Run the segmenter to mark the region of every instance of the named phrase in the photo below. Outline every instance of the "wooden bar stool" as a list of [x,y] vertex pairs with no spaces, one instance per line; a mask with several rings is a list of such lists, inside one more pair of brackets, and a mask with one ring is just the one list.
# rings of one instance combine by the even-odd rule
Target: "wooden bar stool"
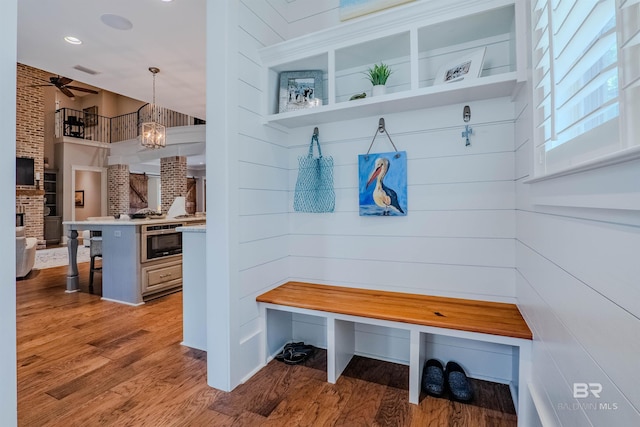
[[89,287],[89,292],[93,293],[94,289],[93,284],[94,276],[94,272],[100,271],[101,273],[102,267],[96,267],[95,257],[100,257],[102,261],[102,236],[101,231],[90,231],[90,264]]

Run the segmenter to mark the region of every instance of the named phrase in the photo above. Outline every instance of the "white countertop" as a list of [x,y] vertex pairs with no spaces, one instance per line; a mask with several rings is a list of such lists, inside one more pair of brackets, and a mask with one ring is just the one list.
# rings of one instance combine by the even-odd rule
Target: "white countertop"
[[176,231],[186,232],[199,233],[206,233],[206,224],[204,225],[184,226],[176,228]]
[[61,224],[66,225],[77,226],[81,229],[83,225],[92,226],[98,225],[103,226],[131,226],[155,224],[174,223],[179,222],[181,223],[198,222],[206,221],[206,217],[202,216],[190,216],[192,217],[178,218],[148,219],[110,219],[74,221],[65,221]]

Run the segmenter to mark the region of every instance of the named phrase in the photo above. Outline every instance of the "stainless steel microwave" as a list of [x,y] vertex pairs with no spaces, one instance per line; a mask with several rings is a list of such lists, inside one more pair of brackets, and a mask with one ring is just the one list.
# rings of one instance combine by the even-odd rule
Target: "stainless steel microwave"
[[167,224],[143,225],[141,232],[141,262],[146,262],[156,260],[160,258],[169,257],[182,254],[182,233],[175,229],[184,225],[181,223],[169,223]]

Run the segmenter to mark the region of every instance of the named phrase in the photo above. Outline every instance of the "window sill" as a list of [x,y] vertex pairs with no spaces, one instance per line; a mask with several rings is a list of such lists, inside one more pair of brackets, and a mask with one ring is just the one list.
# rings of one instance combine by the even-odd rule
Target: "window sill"
[[551,173],[538,176],[522,181],[524,184],[531,184],[557,178],[583,172],[596,169],[618,164],[633,160],[640,159],[640,145],[638,145],[604,156],[588,161]]

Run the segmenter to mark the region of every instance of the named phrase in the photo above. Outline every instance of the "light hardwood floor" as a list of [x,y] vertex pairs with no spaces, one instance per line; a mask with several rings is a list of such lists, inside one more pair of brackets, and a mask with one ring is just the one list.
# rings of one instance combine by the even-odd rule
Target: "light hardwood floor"
[[[206,385],[206,353],[182,346],[182,293],[176,293],[136,307],[101,301],[99,296],[82,293],[65,294],[66,266],[43,270],[35,270],[24,280],[17,281],[18,387],[18,414],[20,426],[385,426],[474,426],[483,427],[516,426],[516,417],[507,386],[473,380],[476,397],[472,404],[462,404],[445,399],[423,397],[419,406],[408,404],[408,367],[359,357],[355,357],[335,385],[326,382],[326,353],[320,350],[302,366],[290,366],[274,360],[248,381],[229,394],[211,388]],[[88,264],[80,264],[81,289],[88,289]],[[96,288],[100,291],[100,274]]]

